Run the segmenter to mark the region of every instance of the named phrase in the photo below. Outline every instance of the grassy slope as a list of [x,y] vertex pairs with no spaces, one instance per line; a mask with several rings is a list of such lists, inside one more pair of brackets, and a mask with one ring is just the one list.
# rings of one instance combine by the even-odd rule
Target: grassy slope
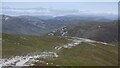
[[[41,59],[45,61],[45,63],[38,62],[34,64],[38,65],[36,66],[41,65],[46,65],[46,63],[50,63],[47,65],[53,66],[57,65],[66,66],[95,66],[93,65],[97,66],[102,65],[100,66],[109,65],[117,65],[117,58],[118,54],[117,50],[117,46],[113,46],[100,44],[94,43],[98,46],[94,46],[90,44],[86,43],[81,43],[83,44],[79,44],[79,45],[74,47],[70,49],[63,49],[58,53],[59,57],[57,58],[55,58]],[[21,35],[17,35],[3,34],[3,57],[8,57],[18,55],[25,55],[29,53],[30,54],[34,54],[34,52],[37,53],[44,51],[52,51],[55,46],[62,45],[69,42],[67,39],[58,37],[43,36],[37,37],[39,36],[33,36]]]
[[[2,58],[2,41],[0,39],[0,58]],[[0,38],[2,38],[2,33],[0,33]]]
[[[95,44],[98,46],[94,46],[87,43],[83,43],[81,44],[80,44],[77,46],[70,49],[65,49],[61,50],[60,54],[59,52],[59,57],[54,59],[48,59],[44,60],[47,62],[45,63],[49,63],[48,65],[52,66],[56,65],[65,66],[104,66],[109,65],[107,66],[112,66],[116,65],[117,66],[118,61],[117,63],[118,57],[117,59],[118,54],[116,53],[118,53],[117,48],[117,46],[112,46],[108,45],[108,46],[100,44]],[[37,64],[36,62],[36,65],[40,65],[41,63],[42,62],[38,62]],[[41,65],[45,65],[47,64],[43,64]]]
[[67,32],[67,34],[65,35],[75,37],[75,36],[78,37],[87,38],[98,41],[109,42],[107,43],[117,42],[118,34],[118,28],[117,21],[109,22],[99,22],[94,21],[90,22],[85,22],[87,23],[84,22],[73,25],[69,25],[65,27],[63,28],[65,29],[60,29],[54,33],[53,31],[54,35],[59,36],[63,35],[62,34],[61,31]]
[[8,57],[18,55],[24,55],[29,54],[27,53],[33,54],[33,51],[35,53],[36,52],[37,53],[43,51],[50,51],[56,46],[64,44],[68,42],[69,41],[64,38],[56,37],[55,37],[39,36],[41,37],[37,36],[33,36],[21,35],[17,35],[3,34],[2,36],[3,42],[2,46],[3,52],[2,50],[3,56],[4,57]]

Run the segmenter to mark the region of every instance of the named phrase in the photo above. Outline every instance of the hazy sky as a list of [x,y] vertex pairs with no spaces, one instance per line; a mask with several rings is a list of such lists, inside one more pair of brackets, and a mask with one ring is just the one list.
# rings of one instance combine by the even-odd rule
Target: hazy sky
[[119,3],[115,2],[51,2],[53,3],[49,2],[42,2],[44,3],[40,2],[5,2],[7,3],[3,3],[3,6],[14,8],[37,8],[41,7],[48,8],[53,8],[60,9],[60,8],[64,9],[62,8],[67,9],[74,9],[89,10],[98,10],[107,11],[116,12],[117,8],[118,8],[117,4]]
[[[38,8],[43,9],[41,8],[45,9],[43,8],[50,9],[60,9],[61,14],[65,12],[67,13],[71,12],[72,13],[78,12],[76,11],[78,10],[88,12],[95,12],[108,13],[117,14],[118,10],[118,3],[116,2],[3,2],[2,4],[3,8],[7,7],[12,8],[25,8],[23,9],[30,8]],[[46,11],[46,9],[44,13],[47,12],[48,13],[47,11],[49,11],[49,13],[52,13],[54,12],[55,15],[55,11],[58,12],[59,12],[59,10],[55,10],[54,11],[52,10],[53,11],[49,10]],[[68,10],[66,9],[72,9],[70,10],[66,11]],[[20,12],[24,11],[22,10],[23,11],[18,11]],[[8,9],[7,12],[9,11]],[[29,11],[32,12],[34,11]],[[76,8],[77,10],[75,10]]]
[[0,0],[3,2],[118,2],[120,0]]

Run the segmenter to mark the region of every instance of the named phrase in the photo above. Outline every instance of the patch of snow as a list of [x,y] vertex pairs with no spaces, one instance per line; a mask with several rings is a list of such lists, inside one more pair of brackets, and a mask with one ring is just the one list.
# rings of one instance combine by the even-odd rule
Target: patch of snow
[[59,50],[63,48],[70,48],[77,45],[81,43],[81,40],[77,39],[73,39],[72,42],[65,45],[59,46],[58,48],[58,46],[54,48],[58,50]]
[[54,52],[43,52],[39,55],[31,56],[26,55],[28,56],[18,56],[11,58],[5,59],[7,58],[3,59],[0,59],[0,67],[5,66],[28,66],[33,65],[32,62],[37,62],[38,61],[37,58],[41,58],[54,57],[58,57],[58,55]]
[[9,19],[9,17],[7,17],[6,16],[5,21]]
[[47,34],[50,36],[54,36],[54,34],[52,33]]
[[67,32],[62,32],[62,35],[60,36],[64,36],[69,32],[65,31]]
[[96,45],[92,43],[88,43],[91,45],[96,46]]
[[62,47],[61,46],[57,46],[53,49],[58,50],[60,50]]
[[82,41],[82,42],[91,43],[97,43],[107,45],[113,45],[111,44],[110,44],[103,42],[96,41],[88,39],[75,37],[71,37],[74,39],[78,39]]
[[45,63],[48,65],[50,63]]

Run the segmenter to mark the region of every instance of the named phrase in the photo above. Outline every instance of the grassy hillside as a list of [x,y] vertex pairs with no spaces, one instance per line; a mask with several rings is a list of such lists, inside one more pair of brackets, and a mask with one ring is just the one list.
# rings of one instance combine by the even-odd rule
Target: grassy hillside
[[[50,57],[43,59],[45,58],[37,58],[38,62],[32,62],[36,65],[35,66],[67,66],[117,66],[118,62],[118,46],[116,45],[105,44],[99,43],[95,43],[83,42],[79,44],[78,45],[71,48],[64,48],[57,52],[56,50],[56,54],[57,53],[59,57]],[[24,56],[22,55],[30,55],[39,54],[40,52],[47,51],[54,51],[54,49],[56,46],[60,46],[71,42],[67,40],[69,39],[67,38],[63,37],[51,36],[37,36],[21,35],[17,35],[3,34],[2,36],[3,40],[2,49],[3,49],[2,53],[4,58],[6,57],[10,57],[18,55]],[[68,38],[70,39],[72,38]]]
[[74,36],[78,37],[87,38],[98,41],[106,42],[110,43],[119,41],[118,40],[118,25],[117,21],[106,22],[102,22],[93,21],[89,22],[85,23],[85,22],[77,24],[78,25],[70,25],[58,30],[54,32],[50,32],[52,33],[56,36],[62,36],[64,33],[64,36],[69,36],[76,37]]
[[7,34],[3,34],[2,37],[3,41],[2,44],[3,42],[2,46],[3,52],[2,50],[3,56],[4,57],[8,57],[18,55],[25,55],[29,53],[31,54],[38,53],[44,51],[50,51],[56,46],[64,44],[68,42],[68,40],[62,37],[52,37],[48,36],[50,37],[46,36],[36,36],[22,35],[15,35]]
[[2,33],[0,33],[0,59],[2,56],[2,43],[1,39],[2,37]]
[[[35,62],[36,66],[42,65],[55,66],[117,66],[118,62],[118,55],[117,46],[113,46],[100,44],[95,43],[96,46],[91,45],[91,44],[86,43],[82,43],[77,46],[70,49],[64,49],[60,51],[59,56],[58,58],[53,58],[55,59],[51,58],[43,60],[45,61],[44,63],[40,61],[36,63]],[[49,64],[46,64],[47,63]]]

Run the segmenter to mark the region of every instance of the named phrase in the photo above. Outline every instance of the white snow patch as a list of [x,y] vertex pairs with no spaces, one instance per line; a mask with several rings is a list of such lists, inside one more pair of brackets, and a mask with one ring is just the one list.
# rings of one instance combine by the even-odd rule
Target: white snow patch
[[54,34],[53,33],[49,33],[48,35],[53,36]]
[[59,50],[63,48],[72,48],[72,47],[77,45],[81,43],[81,40],[77,39],[73,39],[72,42],[65,45],[60,46],[56,46],[55,49]]
[[75,37],[71,37],[74,39],[78,39],[82,41],[80,42],[92,43],[98,43],[106,45],[112,45],[113,47],[113,45],[108,43],[96,41],[88,39]]
[[67,32],[62,32],[62,35],[60,36],[64,36],[69,32],[65,31]]
[[9,18],[10,17],[6,17],[5,20],[8,20]]
[[43,52],[39,55],[31,56],[26,55],[28,56],[17,56],[13,58],[10,58],[6,59],[8,58],[0,59],[0,67],[5,66],[30,66],[35,65],[31,63],[33,62],[37,62],[38,61],[37,58],[41,58],[54,57],[58,57],[58,55],[54,52]]

